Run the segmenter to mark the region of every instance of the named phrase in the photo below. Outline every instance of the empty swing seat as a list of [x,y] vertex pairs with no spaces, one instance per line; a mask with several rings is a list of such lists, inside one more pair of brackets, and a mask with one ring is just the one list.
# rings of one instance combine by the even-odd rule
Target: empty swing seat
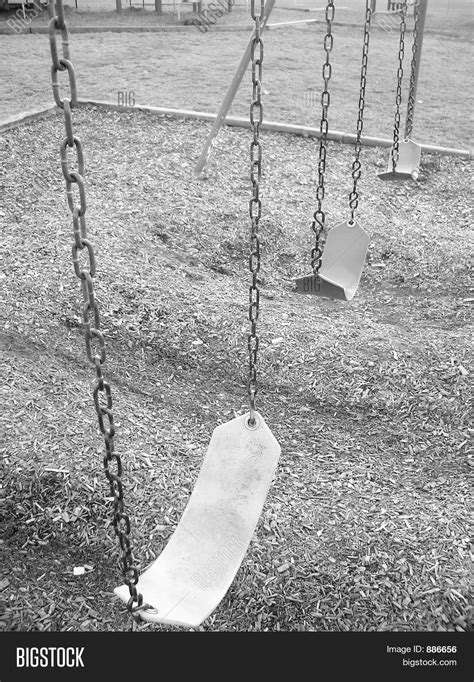
[[402,181],[408,179],[412,179],[416,181],[418,179],[421,156],[421,146],[410,140],[399,141],[399,151],[398,160],[396,164],[395,170],[393,170],[391,152],[387,171],[377,175],[381,180],[398,180]]
[[354,296],[359,284],[365,261],[369,243],[369,236],[355,220],[352,224],[345,222],[337,225],[330,229],[328,233],[322,257],[322,262],[318,278],[314,274],[295,279],[297,293],[313,295],[347,301],[351,300]]
[[[176,529],[159,557],[139,578],[137,589],[143,596],[143,602],[154,608],[138,611],[144,621],[188,627],[197,627],[209,616],[222,599],[233,581],[249,545],[275,472],[280,452],[280,446],[261,416],[255,412],[256,426],[248,426],[249,413],[217,427],[214,431],[195,486],[185,510]],[[128,587],[124,584],[113,591],[126,603],[130,597]]]

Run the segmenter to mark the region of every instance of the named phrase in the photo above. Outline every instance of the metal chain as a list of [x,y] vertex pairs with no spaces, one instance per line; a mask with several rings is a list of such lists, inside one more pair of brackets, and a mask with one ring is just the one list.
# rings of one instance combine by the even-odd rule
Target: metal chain
[[251,16],[255,24],[253,39],[251,45],[252,100],[250,107],[250,124],[253,136],[250,146],[250,177],[252,185],[252,196],[249,202],[249,212],[251,220],[250,252],[249,257],[249,269],[251,273],[251,283],[249,289],[249,310],[250,332],[248,336],[249,366],[248,391],[250,402],[250,425],[255,425],[255,401],[258,389],[257,376],[257,361],[259,345],[259,338],[257,334],[257,324],[259,313],[260,292],[258,286],[258,275],[260,268],[260,251],[259,228],[261,214],[260,183],[262,167],[262,146],[259,138],[260,128],[263,120],[262,87],[262,68],[264,53],[264,47],[261,35],[265,4],[264,0],[260,0],[260,13],[256,14],[255,8],[256,0],[251,0]]
[[396,103],[396,108],[394,126],[393,146],[391,150],[392,172],[395,173],[399,155],[400,128],[402,93],[403,67],[405,44],[407,2],[405,1],[400,11],[400,33],[398,59],[397,80]]
[[371,0],[366,0],[364,32],[360,84],[360,90],[358,108],[358,114],[356,134],[355,154],[352,166],[352,170],[353,188],[349,196],[350,217],[349,224],[353,226],[355,218],[355,212],[358,206],[359,197],[357,184],[361,176],[361,166],[360,157],[362,145],[361,142],[361,137],[363,129],[363,123],[368,62],[369,45],[371,18],[372,17]]
[[405,138],[407,141],[410,137],[413,129],[413,124],[415,104],[415,91],[416,79],[415,81],[418,53],[418,31],[420,11],[419,4],[419,0],[415,0],[414,7],[414,22],[413,35],[412,54],[410,78],[407,111],[407,115],[405,131]]
[[[94,365],[96,377],[93,386],[93,398],[100,430],[104,438],[105,450],[103,461],[106,476],[109,482],[114,507],[113,524],[122,552],[121,562],[124,581],[129,588],[130,596],[127,607],[132,615],[149,605],[143,605],[143,596],[137,591],[138,571],[134,561],[130,537],[130,520],[124,509],[121,457],[114,452],[114,439],[115,431],[111,389],[104,377],[102,369],[106,359],[105,340],[100,328],[99,308],[94,289],[94,279],[96,272],[96,262],[94,248],[88,237],[86,222],[86,197],[84,179],[84,156],[82,142],[74,134],[72,111],[77,105],[77,91],[74,66],[70,60],[68,28],[64,16],[63,0],[56,0],[56,12],[54,0],[49,0],[49,34],[52,62],[52,85],[55,102],[64,112],[66,136],[60,146],[61,164],[66,184],[66,192],[69,209],[72,215],[74,241],[72,247],[72,258],[75,275],[80,279],[84,304],[82,311],[87,358]],[[68,70],[70,96],[61,99],[57,72]],[[70,169],[67,153],[68,148],[75,148],[77,159],[77,170]],[[56,40],[57,32],[61,33],[63,58],[59,58]],[[79,205],[74,197],[73,185],[77,186],[79,197]],[[87,254],[85,262],[80,263],[80,252]]]
[[319,272],[322,262],[322,240],[325,228],[325,214],[322,207],[325,193],[324,179],[326,166],[328,123],[328,111],[330,104],[329,82],[332,74],[332,66],[330,62],[330,54],[333,48],[332,22],[335,16],[335,7],[332,0],[328,0],[325,15],[327,32],[324,38],[324,48],[326,56],[322,71],[324,86],[321,96],[322,113],[320,123],[318,174],[318,185],[316,194],[317,208],[314,213],[311,227],[315,235],[315,244],[311,251],[311,265],[315,278],[315,290],[319,290]]

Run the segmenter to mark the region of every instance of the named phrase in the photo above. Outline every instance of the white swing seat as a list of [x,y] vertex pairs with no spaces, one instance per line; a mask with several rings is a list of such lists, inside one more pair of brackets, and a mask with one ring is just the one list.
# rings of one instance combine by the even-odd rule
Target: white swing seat
[[[280,456],[280,446],[261,416],[255,412],[256,426],[248,426],[249,413],[217,427],[214,431],[194,489],[177,527],[161,554],[139,578],[137,589],[143,596],[143,603],[150,605],[153,609],[139,611],[141,619],[150,622],[194,628],[200,625],[214,610],[227,592],[241,564],[259,519]],[[128,602],[130,595],[126,584],[113,590],[124,602]]]
[[353,298],[358,287],[362,273],[369,244],[369,236],[355,220],[352,225],[348,222],[338,224],[329,230],[324,248],[318,279],[314,274],[296,279],[296,293],[310,294],[322,297],[348,301]]
[[418,178],[421,159],[421,146],[410,140],[399,141],[399,153],[398,160],[396,164],[395,171],[393,169],[391,151],[387,171],[377,175],[381,180],[394,180],[403,181],[407,179],[412,179],[416,181]]

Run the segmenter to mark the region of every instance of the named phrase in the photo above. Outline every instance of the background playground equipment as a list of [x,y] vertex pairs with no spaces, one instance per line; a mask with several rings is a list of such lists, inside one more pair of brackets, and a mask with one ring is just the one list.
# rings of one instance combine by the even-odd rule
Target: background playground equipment
[[[413,128],[416,99],[421,63],[422,49],[428,0],[419,0],[419,10],[416,14],[416,25],[413,43],[409,93],[408,97],[405,134],[403,140],[399,140],[400,111],[402,95],[404,40],[404,29],[401,38],[403,52],[399,50],[399,66],[397,74],[396,114],[392,140],[366,135],[361,136],[335,130],[328,130],[326,139],[353,145],[357,144],[359,139],[361,145],[391,147],[389,170],[378,175],[384,179],[404,179],[408,174],[411,178],[413,173],[418,174],[421,152],[455,155],[471,158],[471,151],[436,145],[415,143],[408,139]],[[195,176],[200,177],[210,160],[215,141],[223,125],[246,125],[245,120],[227,116],[231,107],[249,62],[250,41],[246,48],[216,116],[209,114],[200,114],[193,112],[173,110],[175,114],[185,117],[189,115],[213,120],[213,125],[208,134],[195,167]],[[319,128],[276,122],[263,122],[263,128],[269,130],[287,132],[320,138],[321,132]],[[265,23],[276,3],[269,0],[266,5]],[[410,6],[418,7],[418,3],[404,1],[405,13]],[[376,3],[371,2],[371,13],[374,14]],[[393,158],[398,169],[393,173]],[[300,23],[308,24],[312,21],[305,21]],[[398,16],[400,12],[396,11],[393,15]]]

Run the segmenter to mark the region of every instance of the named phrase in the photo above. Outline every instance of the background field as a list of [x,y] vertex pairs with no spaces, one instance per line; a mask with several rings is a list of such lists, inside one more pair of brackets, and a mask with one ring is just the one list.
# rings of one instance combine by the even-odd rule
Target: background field
[[[351,304],[297,297],[290,279],[308,270],[316,176],[316,141],[277,134],[264,134],[259,408],[283,448],[280,464],[251,547],[225,600],[200,629],[237,631],[314,630],[468,631],[472,626],[469,500],[472,475],[472,271],[471,162],[424,154],[418,183],[381,184],[375,174],[386,167],[386,150],[364,148],[359,217],[372,239],[360,289]],[[126,502],[130,512],[137,557],[143,568],[159,554],[181,516],[214,427],[247,410],[245,393],[248,278],[249,132],[235,129],[223,130],[206,174],[196,183],[192,170],[210,125],[92,108],[75,111],[75,128],[85,145],[88,230],[98,255],[97,288],[108,352],[105,368],[113,390],[118,450],[123,458]],[[65,127],[59,115],[0,133],[2,249],[2,427],[6,435],[2,450],[1,583],[4,602],[0,623],[2,630],[121,630],[130,624],[112,592],[120,579],[91,391],[92,373],[85,359],[79,291],[71,263],[71,230],[58,149]],[[116,100],[118,90],[134,90],[138,103],[216,110],[247,39],[245,32],[198,34],[73,34],[70,39],[82,97]],[[464,146],[470,144],[469,41],[428,33],[415,132],[419,141]],[[276,30],[265,35],[265,118],[316,123],[319,109],[308,93],[318,93],[323,25],[311,28]],[[47,35],[1,35],[3,116],[51,102]],[[390,135],[396,37],[380,30],[373,33],[366,133]],[[355,111],[359,28],[338,27],[331,127],[350,130]],[[352,147],[329,144],[326,202],[329,226],[347,218]],[[232,110],[243,114],[248,110],[249,73]],[[72,568],[86,565],[93,570],[75,578]]]
[[[74,35],[72,43],[78,79],[79,97],[117,102],[118,91],[133,91],[137,104],[174,107],[216,112],[222,100],[248,40],[248,31],[203,34],[191,27],[186,33],[122,34],[107,33]],[[444,28],[445,34],[427,33],[423,50],[423,61],[418,92],[414,136],[420,142],[468,148],[472,145],[472,112],[474,108],[470,4],[432,3],[429,9],[427,27]],[[318,126],[323,24],[268,31],[265,45],[265,115],[267,119]],[[48,106],[52,100],[49,79],[49,43],[45,35],[0,36],[0,58],[4,65],[0,77],[0,85],[3,95],[0,105],[0,118],[39,106]],[[391,136],[395,96],[398,40],[396,20],[382,17],[385,28],[374,29],[371,39],[365,132],[370,135]],[[361,56],[361,30],[353,26],[336,28],[333,59],[331,129],[354,132]],[[232,114],[247,115],[247,85],[242,85],[231,110]],[[276,9],[274,21],[297,20],[311,15]],[[237,8],[235,12],[220,19],[221,23],[233,21],[238,15],[248,23],[246,11]],[[153,11],[138,12],[140,24],[159,19]],[[118,18],[112,11],[99,20],[108,26]],[[71,25],[84,23],[83,14],[71,13]],[[350,11],[349,19],[361,23],[360,11]],[[34,26],[46,25],[46,17],[37,17]],[[129,13],[123,13],[121,21],[127,23]],[[407,45],[407,69],[411,48]],[[99,22],[93,13],[94,26]]]

